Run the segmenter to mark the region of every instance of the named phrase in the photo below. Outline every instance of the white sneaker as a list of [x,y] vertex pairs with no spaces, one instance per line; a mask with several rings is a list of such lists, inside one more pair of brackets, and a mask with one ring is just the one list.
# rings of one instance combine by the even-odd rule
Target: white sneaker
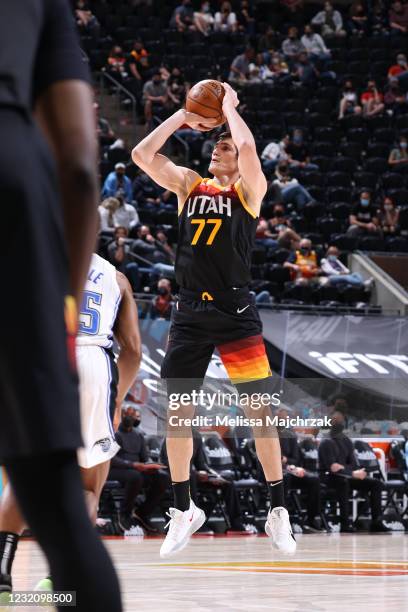
[[205,513],[199,508],[191,500],[189,510],[184,512],[174,508],[170,508],[168,515],[171,519],[165,527],[169,529],[160,550],[160,557],[164,558],[172,556],[183,549],[187,545],[191,535],[202,526],[206,519]]
[[276,507],[269,511],[265,525],[265,533],[271,538],[273,547],[285,554],[291,555],[296,552],[296,541],[293,534],[288,513],[284,507]]

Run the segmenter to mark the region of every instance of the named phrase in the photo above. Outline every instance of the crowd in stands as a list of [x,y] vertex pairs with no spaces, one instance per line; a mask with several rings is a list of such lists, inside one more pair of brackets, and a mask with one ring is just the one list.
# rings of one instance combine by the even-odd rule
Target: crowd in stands
[[[203,78],[228,79],[239,92],[240,111],[254,133],[269,185],[261,213],[252,268],[254,292],[271,302],[353,304],[369,301],[370,289],[348,272],[347,254],[355,250],[408,252],[408,67],[406,54],[408,35],[408,3],[379,1],[336,5],[283,0],[270,3],[141,0],[137,2],[75,2],[75,8],[83,46],[94,71],[106,71],[137,98],[140,117],[147,131],[181,105],[191,84]],[[117,226],[126,227],[129,263],[137,264],[130,276],[135,291],[140,291],[158,280],[144,272],[157,263],[172,267],[177,237],[175,196],[159,188],[130,162],[130,147],[118,139],[104,118],[98,117],[98,132],[102,150],[101,173],[104,182],[101,198],[102,253],[109,236]],[[210,152],[218,133],[205,134],[182,128],[177,135],[189,148],[189,164],[205,175]],[[301,239],[310,240],[317,262],[309,280],[327,280],[323,283],[309,282],[300,292],[294,268],[284,264],[298,265]],[[343,282],[333,282],[320,262],[337,252],[339,264],[337,274]],[[142,224],[147,226],[155,244],[137,235]],[[172,154],[179,156],[183,153],[178,140],[172,140]],[[139,250],[134,253],[132,240],[139,240]],[[140,238],[147,246],[140,249]],[[279,210],[281,221],[274,215]]]
[[[396,521],[403,530],[404,496],[408,494],[407,469],[404,457],[405,443],[395,441],[392,446],[395,466],[391,472],[385,473],[372,448],[353,432],[353,441],[348,433],[358,426],[350,414],[347,400],[341,395],[330,400],[331,429],[321,432],[316,428],[311,435],[299,433],[290,427],[278,427],[287,505],[298,531],[313,533],[338,529],[344,533],[368,529],[372,532],[388,532]],[[229,532],[257,533],[256,519],[267,512],[265,484],[254,450],[254,442],[247,428],[236,427],[224,440],[215,432],[203,432],[193,429],[193,455],[191,463],[191,493],[195,502],[206,510],[209,520],[200,531],[207,532],[212,529],[211,522],[214,512],[220,514],[225,523],[224,529]],[[143,424],[142,412],[135,403],[127,403],[122,411],[122,421],[116,436],[120,449],[111,465],[108,488],[121,487],[119,525],[122,530],[128,530],[137,524],[147,534],[156,534],[162,526],[164,513],[170,493],[170,479],[165,441],[159,435],[147,435],[142,428]],[[282,420],[295,416],[294,411],[281,404],[275,415]],[[398,425],[384,422],[388,433],[398,435]],[[366,425],[359,435],[375,432]],[[358,499],[360,503],[356,512],[353,500]]]

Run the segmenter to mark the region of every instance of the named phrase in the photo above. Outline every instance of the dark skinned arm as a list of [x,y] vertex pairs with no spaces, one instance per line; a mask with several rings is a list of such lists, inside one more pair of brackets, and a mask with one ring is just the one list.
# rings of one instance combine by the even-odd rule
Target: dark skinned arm
[[115,430],[120,420],[120,407],[128,391],[136,376],[139,369],[141,358],[141,344],[138,320],[138,314],[131,287],[129,282],[123,274],[117,272],[116,276],[121,292],[122,297],[114,329],[114,335],[120,347],[120,352],[117,364],[119,373],[119,379],[114,422]]
[[47,88],[37,100],[35,111],[36,118],[51,147],[56,161],[62,202],[69,267],[69,289],[79,305],[92,254],[95,246],[97,229],[97,210],[99,190],[97,178],[97,146],[95,134],[95,121],[93,107],[93,94],[90,85],[81,80],[65,80],[56,82]]

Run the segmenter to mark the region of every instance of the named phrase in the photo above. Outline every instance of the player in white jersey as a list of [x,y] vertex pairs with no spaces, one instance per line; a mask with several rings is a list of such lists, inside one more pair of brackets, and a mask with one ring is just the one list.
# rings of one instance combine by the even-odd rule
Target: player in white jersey
[[[84,445],[78,452],[78,462],[81,468],[84,489],[91,520],[95,523],[100,495],[108,474],[110,461],[119,448],[115,440],[113,422],[119,423],[120,406],[138,371],[141,357],[141,347],[137,311],[130,284],[124,275],[119,272],[108,262],[94,253],[83,295],[76,352],[80,387],[81,422]],[[9,534],[13,546],[8,547],[4,558],[0,558],[0,605],[11,589],[11,569],[19,535],[23,532],[25,524],[11,488],[8,484],[3,492],[0,510],[0,531]],[[114,337],[121,349],[116,363],[112,349]],[[40,582],[42,588],[51,588],[50,578]],[[38,476],[47,478],[46,474]]]

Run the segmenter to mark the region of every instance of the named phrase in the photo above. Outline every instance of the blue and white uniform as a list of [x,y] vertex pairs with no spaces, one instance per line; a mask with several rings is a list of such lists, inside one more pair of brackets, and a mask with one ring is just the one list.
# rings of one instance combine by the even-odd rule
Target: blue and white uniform
[[113,340],[113,330],[121,298],[120,289],[116,279],[116,269],[108,261],[93,253],[87,280],[84,291],[79,320],[79,332],[76,345],[77,364],[80,383],[81,426],[84,445],[78,452],[78,464],[84,468],[89,468],[111,459],[119,449],[115,439],[112,423],[114,413],[118,379],[117,368],[112,350]]

